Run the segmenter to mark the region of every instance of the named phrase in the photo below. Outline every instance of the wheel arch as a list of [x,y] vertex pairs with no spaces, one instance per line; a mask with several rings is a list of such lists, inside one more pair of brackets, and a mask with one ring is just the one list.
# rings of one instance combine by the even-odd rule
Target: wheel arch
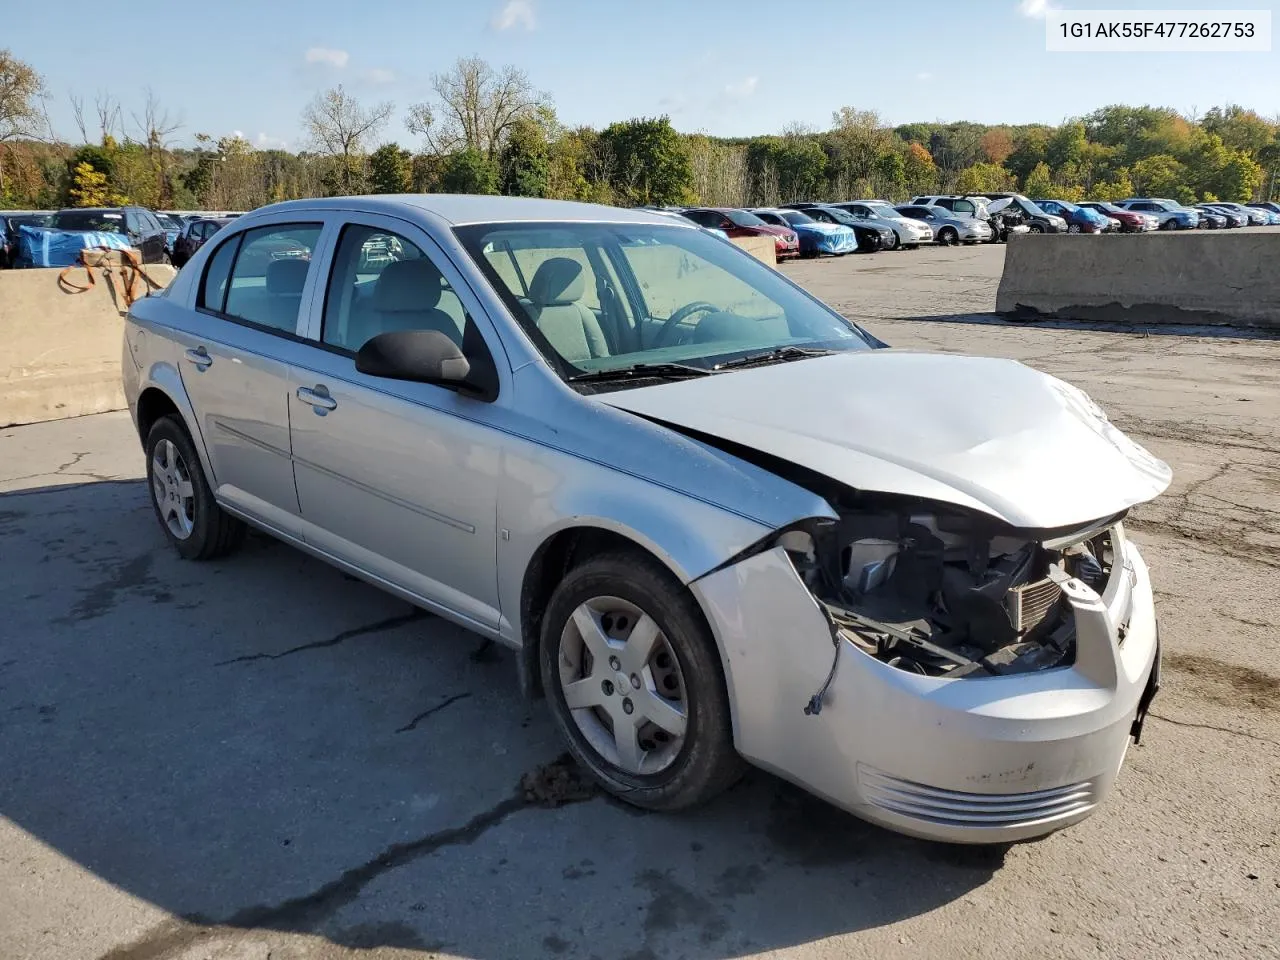
[[141,389],[131,407],[140,442],[145,446],[149,431],[156,421],[166,415],[176,415],[183,423],[200,459],[200,464],[211,487],[215,487],[215,478],[195,413],[177,370],[167,363],[156,363],[148,370]]
[[[641,533],[602,521],[587,521],[565,526],[548,534],[534,551],[525,567],[521,584],[518,617],[518,629],[521,642],[517,651],[519,680],[522,694],[531,699],[544,696],[538,664],[543,615],[553,592],[566,573],[584,558],[603,552],[622,550],[633,551],[654,559],[669,572],[682,589],[686,589],[694,577]],[[690,591],[700,615],[707,621],[707,615],[696,595]],[[723,651],[719,651],[723,670]]]

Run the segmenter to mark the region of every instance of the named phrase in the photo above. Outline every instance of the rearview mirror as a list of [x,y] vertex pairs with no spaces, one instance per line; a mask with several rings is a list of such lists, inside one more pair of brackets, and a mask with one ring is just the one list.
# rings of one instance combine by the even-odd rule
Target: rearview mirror
[[434,384],[466,390],[475,390],[479,388],[468,383],[471,365],[457,344],[444,333],[434,330],[390,331],[377,335],[365,342],[355,355],[356,371],[376,377]]

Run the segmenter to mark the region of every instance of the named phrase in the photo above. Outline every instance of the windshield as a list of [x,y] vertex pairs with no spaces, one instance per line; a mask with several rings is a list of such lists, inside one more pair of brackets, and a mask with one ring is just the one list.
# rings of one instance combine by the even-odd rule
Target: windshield
[[791,225],[817,223],[815,219],[802,212],[793,210],[781,211],[781,216]]
[[156,213],[155,215],[161,226],[166,229],[173,230],[177,230],[181,229],[181,224],[174,218],[168,215],[160,213]]
[[728,210],[723,213],[731,222],[738,226],[761,226],[766,225],[764,220],[757,216],[744,210]]
[[1078,212],[1081,208],[1075,204],[1065,201],[1051,201],[1054,203],[1060,208],[1068,212]]
[[54,214],[48,225],[56,229],[70,231],[126,233],[126,229],[123,214],[119,212],[89,211],[67,211]]
[[1023,199],[1018,201],[1021,205],[1025,213],[1034,216],[1046,217],[1050,216],[1033,201]]
[[464,247],[544,355],[564,378],[643,365],[682,364],[708,370],[727,359],[793,346],[841,351],[868,350],[875,341],[852,324],[783,279],[775,270],[706,234],[658,224],[561,223],[476,224],[454,228]]
[[896,219],[900,217],[899,213],[887,204],[864,204],[876,216],[884,218]]

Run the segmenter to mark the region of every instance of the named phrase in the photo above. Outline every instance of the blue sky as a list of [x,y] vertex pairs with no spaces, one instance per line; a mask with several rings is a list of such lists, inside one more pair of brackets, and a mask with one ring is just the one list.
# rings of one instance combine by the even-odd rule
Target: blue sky
[[[50,89],[49,115],[63,138],[76,135],[67,94],[79,93],[91,104],[96,92],[108,90],[121,101],[127,118],[149,85],[165,107],[184,121],[180,142],[201,131],[219,136],[238,131],[260,146],[303,146],[299,114],[315,92],[340,82],[362,99],[394,101],[396,111],[382,138],[418,146],[402,124],[409,104],[428,98],[430,77],[460,56],[477,54],[496,65],[514,64],[553,97],[562,122],[598,125],[631,117],[668,113],[679,130],[726,135],[772,133],[795,121],[823,128],[840,105],[876,110],[891,123],[934,120],[1055,123],[1112,102],[1165,104],[1187,112],[1235,101],[1269,116],[1280,114],[1280,53],[1048,54],[1044,50],[1043,0],[735,0],[398,0],[380,5],[361,0],[311,0],[305,2],[129,0],[122,8],[84,0],[62,0],[53,15],[36,3],[5,0],[0,43],[41,71]],[[1065,8],[1200,9],[1271,9],[1279,0],[1051,0]]]

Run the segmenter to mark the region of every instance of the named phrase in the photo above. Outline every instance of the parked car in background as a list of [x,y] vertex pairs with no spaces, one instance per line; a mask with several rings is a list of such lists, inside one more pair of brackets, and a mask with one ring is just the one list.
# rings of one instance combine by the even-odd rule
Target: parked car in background
[[1249,206],[1233,202],[1223,201],[1212,201],[1207,204],[1213,208],[1245,217],[1248,225],[1257,226],[1263,226],[1270,224],[1270,217],[1269,213]]
[[860,217],[881,227],[887,227],[894,232],[894,239],[888,249],[898,248],[915,249],[921,244],[932,242],[933,232],[917,220],[904,217],[889,203],[883,200],[860,200],[833,203],[828,206],[843,210],[856,217]]
[[821,222],[801,211],[789,209],[771,208],[758,208],[750,211],[767,223],[790,228],[798,235],[801,255],[812,256],[823,254],[841,255],[853,252],[859,248],[858,236],[851,227],[833,222]]
[[775,255],[780,260],[799,256],[801,251],[799,237],[795,230],[790,227],[767,222],[749,211],[731,208],[702,207],[682,210],[682,215],[701,226],[722,230],[727,237],[770,236],[775,240]]
[[894,248],[897,244],[897,235],[892,229],[878,222],[873,218],[865,218],[848,212],[833,205],[819,204],[792,204],[782,208],[802,211],[820,223],[836,224],[848,227],[854,231],[857,242],[857,248],[860,252],[871,253]]
[[1149,213],[1157,218],[1159,222],[1158,229],[1164,230],[1187,229],[1196,229],[1199,224],[1199,211],[1185,207],[1176,201],[1165,198],[1130,198],[1116,204],[1123,208],[1139,212]]
[[1078,205],[1093,210],[1115,220],[1120,224],[1119,232],[1132,233],[1145,232],[1157,229],[1159,224],[1158,218],[1152,215],[1125,209],[1109,202],[1091,201],[1083,201]]
[[[642,211],[528,198],[412,195],[300,200],[257,209],[205,246],[165,291],[132,304],[124,332],[123,392],[134,424],[157,530],[177,556],[196,562],[232,553],[251,525],[442,618],[510,648],[526,692],[539,691],[567,750],[602,789],[639,808],[670,811],[710,801],[753,763],[886,828],[943,841],[1011,844],[1085,820],[1104,804],[1159,687],[1159,644],[1152,576],[1122,520],[1169,487],[1170,468],[1124,434],[1081,389],[1012,360],[882,349],[887,345],[753,257],[688,225]],[[360,271],[363,249],[377,236],[395,238],[401,253],[372,277]],[[245,254],[282,239],[307,253],[288,262]],[[617,275],[615,306],[595,302],[597,268]]]
[[724,239],[729,240],[728,234],[721,229],[703,226],[684,212],[683,208],[672,208],[649,206],[645,207],[639,207],[635,209],[643,209],[679,220],[679,221],[692,224],[707,232]]
[[[1245,205],[1251,208],[1264,210],[1272,214],[1276,217],[1280,217],[1280,203],[1272,201],[1263,201],[1259,202],[1252,202]],[[1280,221],[1272,221],[1275,223]]]
[[1201,214],[1200,227],[1208,229],[1220,229],[1230,227],[1238,228],[1248,225],[1248,217],[1218,208],[1210,204],[1201,203],[1194,206]]
[[196,219],[185,222],[174,244],[172,257],[174,265],[181,268],[200,247],[220,230],[231,222],[229,218],[218,219]]
[[942,245],[983,242],[991,238],[991,229],[987,222],[972,216],[954,213],[942,206],[903,205],[895,208],[904,217],[919,220],[930,227],[935,242]]
[[95,208],[68,208],[56,211],[46,225],[55,230],[80,231],[121,234],[127,238],[130,245],[138,250],[142,263],[160,263],[169,261],[168,242],[165,230],[152,211],[138,206]]
[[183,225],[183,220],[158,211],[155,216],[165,230],[166,238],[166,249],[171,259],[175,243]]
[[18,253],[19,231],[20,226],[41,226],[45,224],[50,214],[44,211],[0,211],[0,270],[14,267]]
[[1067,233],[1101,234],[1110,229],[1110,218],[1100,212],[1065,201],[1048,199],[1034,199],[1035,205],[1048,214],[1058,216],[1067,222]]

